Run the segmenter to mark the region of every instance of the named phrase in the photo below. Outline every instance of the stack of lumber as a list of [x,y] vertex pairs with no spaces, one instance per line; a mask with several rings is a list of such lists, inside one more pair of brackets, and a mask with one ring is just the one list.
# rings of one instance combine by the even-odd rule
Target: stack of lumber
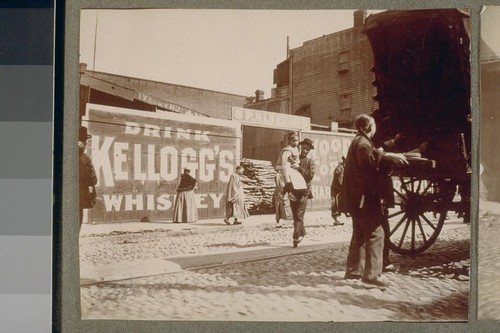
[[275,209],[274,207],[273,196],[275,188],[275,181],[274,179],[276,172],[270,161],[250,159],[243,159],[240,165],[244,166],[245,170],[242,180],[247,206],[250,214],[264,214],[273,213]]

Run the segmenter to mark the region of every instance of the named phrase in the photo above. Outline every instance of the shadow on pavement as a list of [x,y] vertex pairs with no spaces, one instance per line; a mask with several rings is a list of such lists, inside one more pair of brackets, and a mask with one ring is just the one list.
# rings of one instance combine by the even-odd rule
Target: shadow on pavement
[[470,240],[466,239],[458,240],[447,240],[441,241],[438,239],[432,247],[426,251],[416,256],[408,256],[396,254],[391,254],[391,261],[395,264],[400,266],[399,274],[409,274],[409,272],[424,268],[440,266],[451,263],[459,262],[470,259]]
[[[276,258],[264,261],[255,261],[202,269],[193,272],[193,282],[201,278],[212,281],[219,281],[209,285],[185,282],[179,283],[136,281],[126,281],[107,283],[107,287],[113,289],[140,290],[148,294],[160,290],[164,291],[177,290],[231,295],[235,294],[261,296],[274,298],[279,297],[284,300],[293,298],[307,306],[308,302],[320,301],[328,303],[339,302],[345,312],[353,311],[353,306],[363,309],[384,309],[390,321],[417,321],[444,320],[463,321],[467,319],[468,307],[468,283],[455,281],[462,284],[454,289],[445,288],[450,282],[434,279],[412,278],[403,275],[393,274],[390,278],[391,286],[385,291],[369,289],[359,281],[343,280],[345,261],[342,255],[346,250],[344,245],[334,249],[325,250],[321,257],[314,253],[306,253],[301,260],[290,262],[290,258]],[[325,265],[325,258],[331,258],[329,265]],[[466,290],[460,293],[460,289]]]

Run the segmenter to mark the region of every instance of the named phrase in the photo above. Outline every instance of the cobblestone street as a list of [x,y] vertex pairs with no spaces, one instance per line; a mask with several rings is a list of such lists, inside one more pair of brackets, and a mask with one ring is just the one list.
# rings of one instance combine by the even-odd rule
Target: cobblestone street
[[[349,220],[342,226],[333,226],[329,212],[307,212],[306,217],[307,236],[297,249],[291,247],[292,222],[279,229],[275,229],[272,216],[252,217],[241,226],[226,226],[214,220],[213,226],[202,231],[186,226],[185,230],[165,229],[95,233],[88,232],[80,238],[80,249],[82,273],[81,304],[83,319],[180,320],[288,321],[395,321],[467,320],[469,292],[468,274],[470,246],[470,226],[457,219],[448,219],[435,245],[415,258],[391,253],[391,260],[401,268],[398,273],[383,273],[391,285],[385,290],[370,288],[362,282],[343,279],[351,229]],[[93,265],[110,266],[124,264],[127,272],[135,269],[137,274],[127,279],[105,279],[98,283],[84,277],[92,275]],[[167,262],[176,267],[165,274],[157,270]],[[141,269],[141,263],[153,263],[153,267]],[[252,219],[268,219],[258,223],[252,224]]]

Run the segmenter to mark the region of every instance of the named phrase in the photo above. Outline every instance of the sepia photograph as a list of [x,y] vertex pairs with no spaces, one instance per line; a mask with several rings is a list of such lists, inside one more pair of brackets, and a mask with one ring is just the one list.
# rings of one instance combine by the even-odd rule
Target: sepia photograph
[[480,66],[480,169],[478,240],[478,270],[477,277],[478,293],[477,297],[478,307],[478,320],[500,320],[500,291],[498,284],[500,277],[500,267],[496,261],[500,252],[498,245],[499,232],[496,225],[500,220],[500,159],[495,147],[500,137],[497,127],[500,119],[498,115],[498,89],[500,85],[500,35],[497,28],[500,17],[500,6],[485,6],[480,16],[481,25],[479,50]]
[[[471,222],[471,69],[470,14],[467,9],[366,10],[108,9],[80,9],[79,79],[79,134],[78,138],[79,166],[79,231],[80,307],[82,320],[310,322],[463,322],[468,320],[470,280]],[[497,202],[495,182],[494,125],[481,109],[490,144],[480,143],[484,202]],[[481,46],[481,76],[494,78],[498,58],[483,55],[483,45],[491,45],[484,34]],[[482,108],[495,109],[494,82],[482,88]],[[489,226],[497,215],[484,213],[479,222]],[[494,273],[495,261],[490,252],[483,262]]]

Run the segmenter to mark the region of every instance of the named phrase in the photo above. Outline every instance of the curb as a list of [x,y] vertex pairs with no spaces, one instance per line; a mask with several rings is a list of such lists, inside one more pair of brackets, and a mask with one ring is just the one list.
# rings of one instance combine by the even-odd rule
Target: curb
[[268,246],[261,246],[238,251],[230,250],[218,253],[189,255],[139,260],[123,262],[111,264],[92,264],[86,263],[80,265],[80,286],[87,286],[96,284],[165,274],[176,273],[183,271],[193,271],[215,267],[240,263],[262,260],[309,253],[327,249],[347,243],[349,240],[338,237],[332,241],[334,242],[305,244],[294,249],[290,243],[271,244]]

